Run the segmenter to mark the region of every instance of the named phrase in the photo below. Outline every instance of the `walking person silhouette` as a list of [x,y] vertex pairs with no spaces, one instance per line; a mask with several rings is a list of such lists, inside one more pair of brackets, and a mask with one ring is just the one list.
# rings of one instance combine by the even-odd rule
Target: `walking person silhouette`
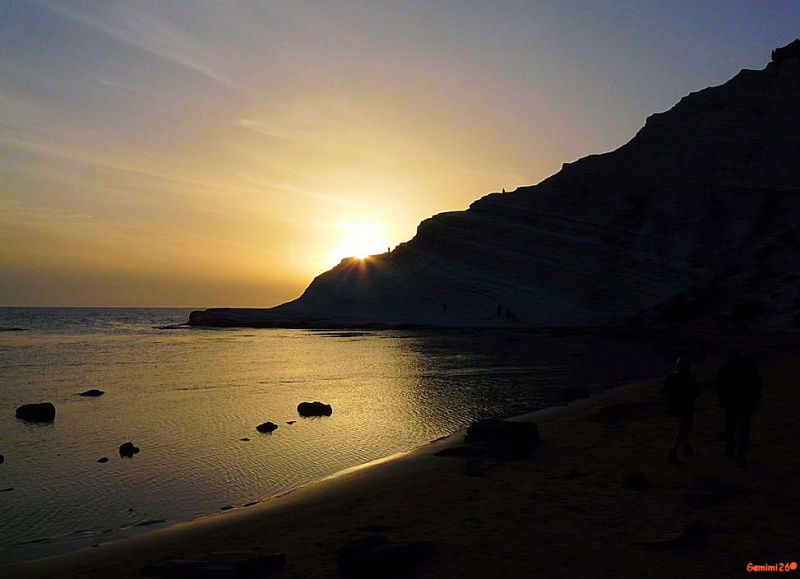
[[699,387],[695,378],[691,373],[691,364],[687,358],[683,357],[677,359],[674,372],[667,377],[663,386],[663,392],[667,399],[667,412],[678,418],[678,427],[675,439],[668,456],[670,464],[680,464],[677,454],[679,447],[683,447],[684,453],[688,456],[693,455],[693,448],[689,442],[689,434],[692,428],[694,413],[694,399],[699,393]]
[[725,412],[725,430],[726,456],[730,459],[735,460],[743,470],[747,465],[746,457],[749,444],[752,418],[760,404],[762,392],[762,381],[754,362],[736,349],[731,349],[727,359],[720,368],[716,377],[715,386],[719,401]]

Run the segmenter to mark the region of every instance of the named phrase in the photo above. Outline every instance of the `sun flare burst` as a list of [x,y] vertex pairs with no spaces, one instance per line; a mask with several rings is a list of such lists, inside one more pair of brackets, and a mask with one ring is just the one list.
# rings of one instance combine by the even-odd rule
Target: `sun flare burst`
[[375,223],[345,223],[336,227],[339,232],[337,243],[331,253],[336,262],[348,257],[363,259],[370,255],[381,253],[387,250],[386,231],[384,227]]

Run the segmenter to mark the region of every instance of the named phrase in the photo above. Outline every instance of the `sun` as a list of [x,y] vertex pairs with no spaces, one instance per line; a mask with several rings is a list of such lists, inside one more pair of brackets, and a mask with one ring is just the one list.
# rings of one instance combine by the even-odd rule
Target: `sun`
[[337,262],[348,257],[363,259],[370,255],[381,253],[387,250],[386,233],[385,228],[375,223],[347,223],[337,226],[339,235],[337,243],[332,253]]

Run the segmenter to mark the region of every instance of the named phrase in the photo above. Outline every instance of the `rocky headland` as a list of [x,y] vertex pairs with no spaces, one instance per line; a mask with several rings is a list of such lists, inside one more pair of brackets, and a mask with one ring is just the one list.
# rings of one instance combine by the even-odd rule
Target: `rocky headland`
[[667,112],[651,115],[635,137],[615,151],[578,160],[537,185],[481,197],[466,210],[439,214],[420,223],[416,235],[390,252],[361,259],[350,258],[315,278],[299,299],[268,309],[211,309],[192,313],[189,322],[192,326],[336,327],[536,327],[593,325],[622,320],[653,323],[711,320],[767,329],[789,328],[800,321],[800,250],[800,55],[796,42],[773,52],[772,60],[763,70],[743,70],[725,84],[690,94]]

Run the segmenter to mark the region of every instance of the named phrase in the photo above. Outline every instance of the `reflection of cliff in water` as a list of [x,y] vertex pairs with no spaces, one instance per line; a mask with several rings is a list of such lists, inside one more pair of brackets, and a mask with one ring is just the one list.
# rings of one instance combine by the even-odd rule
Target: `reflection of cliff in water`
[[432,332],[401,342],[403,348],[415,353],[419,376],[419,385],[415,393],[417,412],[445,412],[451,406],[469,410],[468,420],[490,417],[508,417],[563,403],[562,395],[567,388],[598,392],[633,380],[661,377],[669,372],[677,356],[697,347],[688,346],[684,349],[641,341],[619,340],[591,335],[567,335],[557,336],[519,331],[479,331]]

